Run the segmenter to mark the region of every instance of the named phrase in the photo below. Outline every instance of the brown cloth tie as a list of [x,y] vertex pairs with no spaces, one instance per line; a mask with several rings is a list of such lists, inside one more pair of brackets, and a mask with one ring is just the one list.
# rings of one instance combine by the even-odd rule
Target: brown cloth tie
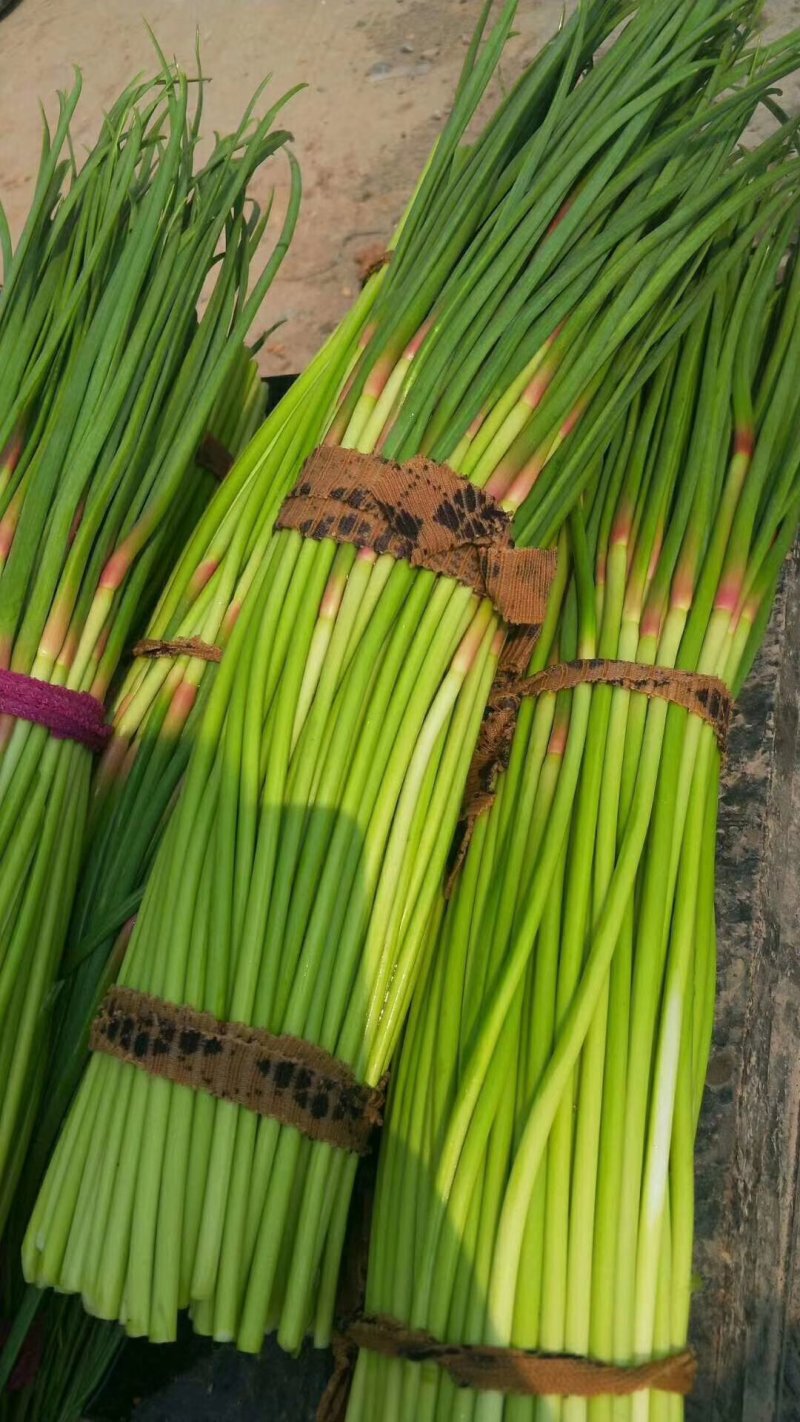
[[689,1350],[639,1364],[622,1366],[569,1355],[546,1354],[520,1349],[482,1345],[462,1346],[441,1343],[424,1330],[412,1329],[391,1318],[364,1316],[355,1319],[334,1342],[336,1366],[318,1410],[316,1422],[344,1422],[357,1349],[363,1348],[386,1357],[417,1363],[432,1363],[442,1368],[457,1386],[478,1391],[500,1392],[504,1395],[580,1397],[625,1396],[652,1389],[686,1396],[692,1390],[696,1374],[696,1360]]
[[239,1023],[226,1022],[186,1005],[178,1005],[131,988],[115,986],[107,991],[92,1027],[89,1047],[181,1085],[205,1092],[296,1128],[308,1137],[360,1155],[368,1152],[374,1130],[381,1125],[386,1082],[372,1089],[358,1081],[350,1066],[315,1044],[287,1035],[277,1035]]
[[449,576],[491,600],[502,618],[511,625],[540,629],[556,567],[556,551],[514,547],[509,517],[491,497],[447,467],[420,456],[402,464],[334,446],[318,448],[306,461],[297,486],[284,502],[276,523],[277,529],[293,529],[316,541],[328,538],[409,562],[413,566]]

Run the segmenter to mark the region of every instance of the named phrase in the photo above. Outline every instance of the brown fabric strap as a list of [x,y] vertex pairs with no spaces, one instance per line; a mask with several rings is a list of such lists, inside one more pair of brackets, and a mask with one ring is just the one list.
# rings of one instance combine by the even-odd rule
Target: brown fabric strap
[[433,1363],[442,1368],[459,1387],[510,1395],[575,1397],[626,1396],[650,1389],[686,1396],[692,1391],[696,1374],[696,1360],[689,1349],[641,1364],[622,1366],[569,1355],[544,1354],[521,1349],[486,1346],[463,1346],[443,1344],[425,1331],[412,1329],[390,1318],[365,1316],[354,1321],[335,1345],[336,1367],[317,1415],[317,1422],[339,1422],[345,1416],[352,1372],[358,1348],[376,1352],[385,1357],[419,1363]]
[[525,627],[514,627],[509,629],[500,656],[497,672],[497,678],[512,676],[521,677],[526,674],[538,641],[538,628],[533,635],[530,629]]
[[332,1344],[334,1367],[317,1409],[315,1422],[346,1422],[348,1403],[359,1349],[345,1334],[336,1332],[333,1337]]
[[200,467],[211,473],[218,481],[222,482],[229,472],[235,462],[234,457],[224,444],[212,432],[206,432],[197,450],[195,457],[195,463]]
[[[724,752],[732,711],[732,699],[726,685],[716,677],[670,668],[606,659],[589,659],[555,664],[532,676],[519,676],[512,672],[508,659],[505,674],[498,677],[488,701],[466,785],[456,850],[451,862],[447,886],[448,895],[467,850],[476,820],[493,804],[499,775],[507,768],[520,706],[523,699],[572,689],[582,684],[601,684],[621,688],[679,705],[712,726],[721,752]],[[523,642],[523,656],[528,648]]]
[[294,529],[310,539],[330,539],[383,553],[452,578],[472,588],[479,596],[490,598],[505,622],[539,631],[556,567],[555,551],[514,548],[509,517],[492,498],[447,467],[420,456],[402,464],[332,446],[317,449],[306,462],[298,484],[283,505],[275,525],[282,529]]
[[386,1082],[373,1089],[360,1083],[348,1065],[315,1044],[287,1035],[277,1035],[239,1023],[221,1021],[212,1015],[129,988],[114,986],[107,992],[92,1027],[90,1049],[114,1056],[151,1074],[231,1102],[295,1128],[307,1136],[352,1153],[367,1154],[374,1129],[381,1125]]
[[220,662],[222,655],[221,649],[196,637],[167,640],[151,639],[143,639],[136,643],[132,650],[133,657],[151,658],[189,656],[211,662]]
[[553,665],[531,677],[522,678],[515,686],[505,688],[506,694],[510,688],[518,699],[550,692],[556,693],[584,684],[603,684],[641,693],[651,698],[659,698],[681,707],[711,724],[721,751],[725,748],[732,712],[732,698],[724,682],[716,677],[679,669],[606,659],[588,659]]

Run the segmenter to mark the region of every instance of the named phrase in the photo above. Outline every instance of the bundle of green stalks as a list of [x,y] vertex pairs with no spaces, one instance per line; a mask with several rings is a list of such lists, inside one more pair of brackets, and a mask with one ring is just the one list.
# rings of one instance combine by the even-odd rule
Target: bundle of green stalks
[[[84,854],[63,959],[59,995],[55,1005],[49,1091],[41,1110],[32,1147],[32,1175],[38,1181],[83,1068],[90,1022],[105,984],[113,978],[126,949],[148,872],[174,801],[217,665],[203,656],[163,656],[133,660],[110,712],[114,732],[93,779]],[[357,347],[382,278],[381,272],[372,278],[353,311],[258,431],[210,503],[172,572],[144,635],[153,642],[197,638],[208,647],[224,650],[269,543],[277,513],[299,466],[319,441]],[[242,441],[220,437],[229,450],[239,452]]]
[[[47,1155],[45,1130],[48,1122],[60,1123],[65,1109],[58,1110],[70,1064],[85,1048],[85,1035],[82,1031],[75,1042],[70,1037],[73,1024],[63,1019],[61,1008],[71,976],[62,958],[49,1001],[51,1009],[48,1025],[51,1036],[55,1022],[61,1027],[54,1044],[39,1043],[39,1050],[47,1053],[41,1101],[31,1127],[31,1136],[2,1243],[3,1266],[0,1293],[0,1329],[7,1333],[0,1348],[0,1420],[7,1422],[82,1422],[88,1400],[93,1396],[116,1357],[125,1338],[119,1330],[89,1319],[76,1300],[44,1295],[25,1286],[19,1264],[19,1247]],[[228,452],[235,454],[248,443],[263,416],[265,398],[264,385],[251,351],[242,347],[207,425]],[[12,1388],[10,1382],[31,1337],[41,1339],[41,1357],[33,1377]],[[198,465],[195,496],[199,514],[207,502],[216,480]],[[158,588],[165,580],[155,569],[149,582]],[[144,596],[136,620],[146,611]],[[163,562],[171,552],[165,544]]]
[[[69,1041],[79,1040],[73,1024],[89,1020],[101,986],[125,950],[149,865],[172,806],[216,665],[197,656],[135,662],[113,711],[114,736],[95,781],[87,851],[69,935],[67,990],[61,1003]],[[375,325],[368,322],[385,274],[374,276],[352,312],[263,429],[218,496],[177,567],[147,634],[154,640],[196,639],[223,650],[269,545],[275,516],[304,459],[327,432],[338,400],[364,344],[375,339]],[[540,390],[524,374],[511,391],[510,409],[500,408],[494,427],[484,431],[484,441],[501,430],[506,443],[524,425]],[[475,180],[464,201],[473,205],[473,215],[456,235],[451,230],[432,277],[439,285],[482,217],[482,207],[474,207],[481,189]],[[59,1121],[82,1061],[79,1055],[68,1072],[59,1071],[60,1092],[50,1105],[50,1129],[42,1132],[42,1140],[52,1141],[52,1123]],[[528,102],[528,121],[552,91],[560,54],[551,53]],[[584,55],[623,8],[606,6],[582,41]],[[417,223],[430,197],[426,190],[412,207],[412,221]],[[393,281],[382,305],[391,314],[397,302]],[[465,113],[456,116],[456,138],[463,132]],[[542,359],[537,354],[528,367],[532,379]],[[441,196],[444,200],[461,190],[448,185]],[[454,136],[444,136],[452,163]],[[617,189],[621,194],[632,177],[628,174]],[[407,257],[404,269],[407,281],[413,270]],[[427,219],[426,232],[432,231],[433,213]],[[446,211],[441,198],[435,212]]]
[[[170,813],[216,664],[186,656],[135,662],[113,708],[114,735],[94,782],[87,850],[68,938],[68,973],[59,1009],[68,1042],[79,1043],[100,991],[124,953],[149,867]],[[385,273],[374,276],[353,311],[266,425],[214,503],[178,565],[146,635],[154,640],[198,639],[223,651],[269,543],[276,513],[307,456],[328,430],[336,405],[364,344],[375,340],[377,323],[369,322]],[[478,455],[498,433],[507,444],[524,425],[551,376],[546,367],[535,381],[543,357],[538,352],[509,391],[509,405],[498,407],[493,424],[487,422]],[[477,180],[464,198],[466,219],[457,234],[451,228],[431,277],[440,285],[481,219],[483,208],[475,205],[481,190]],[[42,1153],[49,1147],[83,1061],[80,1051],[67,1071],[61,1062],[58,1093],[50,1101]],[[558,73],[559,54],[550,51],[529,105],[528,121],[544,103]],[[624,15],[624,5],[599,10],[581,44],[584,57],[607,26]],[[397,304],[397,283],[392,283],[383,300],[384,322]],[[416,224],[429,195],[426,191],[411,208]],[[636,175],[620,175],[617,199]],[[455,196],[462,189],[446,186],[442,197]],[[383,378],[379,370],[372,378],[377,389]],[[453,135],[445,135],[452,161]],[[429,213],[425,231],[432,231],[433,215]],[[406,258],[406,283],[413,270]],[[619,165],[615,155],[609,172]]]
[[[110,109],[95,147],[78,170],[71,155],[69,128],[80,86],[61,100],[60,120],[52,139],[48,130],[30,216],[14,251],[2,220],[3,280],[0,302],[0,636],[0,668],[104,700],[126,642],[153,600],[152,583],[210,495],[213,480],[195,468],[195,452],[219,410],[229,409],[220,427],[231,436],[246,435],[258,410],[257,384],[243,341],[287,246],[300,196],[297,178],[281,233],[261,272],[251,270],[266,220],[247,200],[247,184],[260,164],[283,147],[289,135],[273,125],[281,102],[260,120],[249,110],[237,132],[220,139],[203,167],[195,163],[202,107],[202,82],[193,87],[183,73],[167,65],[153,82],[133,84]],[[41,1087],[48,1000],[66,931],[85,827],[92,756],[82,743],[53,738],[44,726],[8,716],[0,718],[0,1226],[6,1215]],[[196,307],[208,275],[216,279],[201,320]]]
[[[36,1044],[43,1057],[41,1099],[31,1109],[30,1135],[16,1188],[11,1177],[6,1188],[11,1204],[2,1242],[3,1265],[0,1292],[0,1331],[4,1334],[0,1348],[0,1420],[8,1422],[82,1422],[87,1401],[94,1394],[115,1359],[125,1338],[119,1330],[89,1319],[76,1300],[43,1295],[25,1286],[19,1263],[20,1242],[49,1151],[54,1135],[65,1113],[65,1090],[71,1063],[82,1058],[86,1034],[82,1028],[74,1039],[75,1023],[64,1018],[61,1001],[69,994],[70,974],[62,959],[48,999],[48,1036]],[[263,416],[265,392],[256,361],[244,347],[210,417],[209,428],[231,454],[245,446]],[[31,1336],[42,1339],[42,1357],[31,1380],[12,1388],[10,1382]],[[214,485],[203,487],[207,470],[196,468],[198,510],[202,510]],[[157,586],[164,583],[155,569],[150,581]],[[49,1041],[56,1022],[60,1029],[54,1042]],[[146,611],[146,600],[143,596],[140,612]]]
[[[715,977],[714,864],[720,756],[712,725],[674,705],[606,684],[523,699],[508,763],[490,809],[479,817],[448,903],[442,902],[431,931],[437,940],[429,977],[414,1006],[397,1064],[380,1163],[366,1295],[367,1314],[386,1315],[452,1343],[512,1346],[627,1365],[674,1354],[686,1345],[692,1285],[693,1150],[713,1025]],[[796,236],[797,202],[789,224],[778,223],[710,300],[619,421],[588,450],[593,482],[570,526],[571,581],[562,576],[532,670],[575,657],[618,659],[715,675],[737,695],[761,640],[783,560],[800,520],[800,263],[795,250],[783,275],[782,256]],[[684,1399],[663,1391],[639,1391],[631,1397],[514,1397],[460,1389],[438,1368],[360,1352],[347,1422],[557,1422],[680,1422]]]
[[[423,452],[491,493],[510,512],[519,511],[527,540],[545,545],[555,538],[590,478],[590,464],[569,467],[557,454],[575,430],[620,413],[648,362],[660,357],[733,268],[757,230],[793,201],[792,131],[782,131],[758,153],[739,153],[738,138],[760,98],[797,58],[797,43],[748,51],[748,5],[674,1],[639,6],[601,61],[591,57],[630,7],[587,3],[535,60],[471,147],[461,141],[513,24],[513,3],[489,31],[487,5],[446,127],[426,170],[371,310],[366,342],[356,360],[343,359],[344,389],[323,433],[328,443],[403,461]],[[236,1021],[317,1042],[375,1085],[393,1052],[417,977],[474,746],[505,633],[492,604],[456,582],[372,551],[265,529],[264,546],[196,727],[186,775],[153,865],[119,982]],[[196,1329],[256,1352],[269,1328],[292,1351],[310,1328],[319,1344],[328,1342],[355,1157],[233,1105],[97,1054],[86,1071],[36,1204],[22,1254],[27,1279],[81,1294],[87,1310],[157,1341],[174,1338],[178,1310],[189,1306]],[[265,460],[259,477],[289,488],[300,470],[280,448],[280,469]]]

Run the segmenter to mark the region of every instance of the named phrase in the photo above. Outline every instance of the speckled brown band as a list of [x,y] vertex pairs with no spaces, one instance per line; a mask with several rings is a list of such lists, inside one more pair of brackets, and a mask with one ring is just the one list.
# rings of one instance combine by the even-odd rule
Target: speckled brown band
[[210,1014],[126,987],[113,986],[106,994],[92,1027],[90,1049],[116,1057],[155,1075],[229,1101],[298,1129],[305,1135],[351,1153],[367,1154],[374,1129],[382,1123],[385,1082],[373,1089],[360,1083],[349,1066],[317,1045],[292,1036],[274,1034],[239,1023],[221,1021]]
[[686,1396],[692,1391],[696,1374],[696,1361],[692,1351],[686,1350],[640,1364],[621,1366],[578,1356],[539,1353],[521,1349],[477,1345],[469,1346],[444,1344],[425,1331],[413,1329],[391,1318],[364,1316],[353,1321],[335,1343],[336,1369],[317,1414],[317,1422],[341,1422],[345,1418],[351,1377],[357,1351],[362,1348],[392,1358],[417,1363],[433,1363],[442,1368],[459,1388],[500,1393],[506,1396],[547,1396],[592,1398],[604,1396],[629,1396],[640,1391],[655,1390]]
[[304,537],[320,540],[328,538],[407,561],[411,565],[448,576],[472,588],[481,597],[489,597],[506,623],[539,632],[556,568],[556,551],[517,548],[513,545],[510,518],[490,496],[447,467],[420,456],[402,464],[334,446],[317,449],[306,462],[298,483],[281,508],[275,527],[298,530]]
[[681,707],[711,724],[720,747],[724,751],[732,712],[732,699],[726,684],[717,677],[680,669],[607,659],[595,658],[556,664],[536,674],[498,688],[498,695],[511,693],[519,700],[549,692],[557,693],[584,684],[602,684],[637,692],[651,698],[659,698]]

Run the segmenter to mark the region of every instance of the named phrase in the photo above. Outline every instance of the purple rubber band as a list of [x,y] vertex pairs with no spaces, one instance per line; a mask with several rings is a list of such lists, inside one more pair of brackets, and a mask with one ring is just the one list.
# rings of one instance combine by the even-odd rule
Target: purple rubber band
[[103,704],[89,693],[76,691],[42,681],[24,674],[0,669],[0,713],[45,726],[55,738],[76,741],[94,752],[102,751],[113,729],[106,724]]

